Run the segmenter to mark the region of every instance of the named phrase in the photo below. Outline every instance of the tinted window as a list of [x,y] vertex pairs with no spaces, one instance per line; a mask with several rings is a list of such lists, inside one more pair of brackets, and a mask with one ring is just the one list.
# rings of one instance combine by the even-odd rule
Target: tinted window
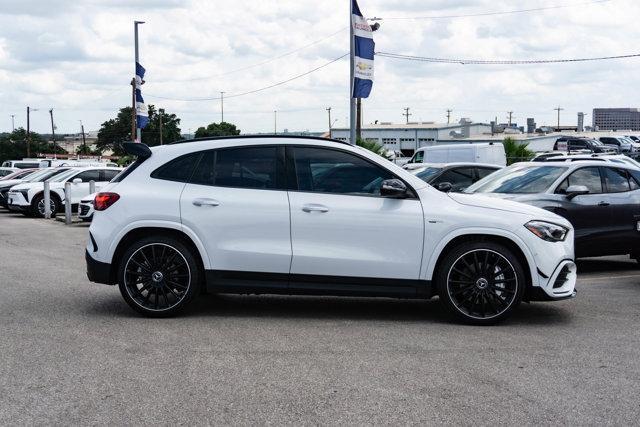
[[479,179],[482,179],[491,174],[497,171],[499,169],[485,168],[477,168]]
[[598,167],[588,167],[586,168],[582,168],[577,170],[568,176],[556,190],[557,193],[564,193],[569,186],[576,185],[586,186],[588,189],[590,194],[598,194],[603,192],[601,179],[599,169]]
[[459,191],[470,186],[474,181],[474,172],[473,168],[457,168],[453,169],[450,169],[446,171],[432,182],[433,185],[437,185],[441,183],[447,182],[452,184],[452,189],[455,191]]
[[191,183],[228,187],[262,189],[275,189],[284,187],[277,184],[277,163],[278,156],[276,147],[247,147],[240,148],[213,150],[204,154],[192,178]]
[[492,193],[510,193],[515,194],[538,193],[544,192],[566,171],[566,167],[542,166],[527,166],[525,167],[517,166],[503,169],[480,181],[468,188],[465,192]]
[[410,163],[422,163],[424,156],[424,151],[417,151],[411,160]]
[[115,170],[105,170],[101,172],[103,172],[103,176],[101,177],[101,181],[110,181],[116,177],[119,173],[121,171]]
[[87,183],[93,180],[94,182],[98,182],[100,179],[100,171],[98,170],[88,170],[83,172],[72,178],[72,181],[76,179],[81,179],[83,183]]
[[625,170],[616,169],[607,167],[604,171],[605,180],[608,192],[611,193],[623,192],[630,191],[630,187],[628,178]]
[[615,139],[616,138],[603,137],[599,139],[601,140],[600,141],[606,144],[620,146],[620,144],[619,140]]
[[8,176],[9,175],[13,173],[13,171],[9,170],[0,170],[0,177]]
[[152,178],[183,182],[188,182],[201,155],[199,152],[182,156],[167,163],[154,171],[151,175]]
[[582,148],[587,146],[587,144],[585,141],[579,140],[572,140],[568,143],[571,147],[575,147]]
[[428,167],[427,168],[417,171],[419,172],[414,172],[416,176],[423,180],[423,181],[428,182],[433,176],[442,171],[442,168]]
[[385,169],[355,155],[340,151],[327,149],[294,147],[293,152],[296,169],[297,188],[301,191],[361,195],[379,195],[382,181],[393,178],[393,174]]

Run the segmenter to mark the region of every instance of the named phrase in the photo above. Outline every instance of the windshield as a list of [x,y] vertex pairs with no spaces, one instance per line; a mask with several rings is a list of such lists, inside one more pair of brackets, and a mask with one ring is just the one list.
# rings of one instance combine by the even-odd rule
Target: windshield
[[424,181],[427,182],[435,175],[442,171],[444,169],[440,168],[432,167],[427,167],[427,168],[416,170],[418,171],[412,171],[415,175]]
[[42,182],[65,171],[69,169],[44,169],[41,171],[36,172],[33,174],[29,175],[25,182]]
[[518,166],[504,169],[488,176],[484,179],[479,181],[464,191],[467,193],[497,193],[520,194],[529,194],[545,192],[556,179],[562,175],[567,169],[566,167],[550,166]]
[[49,170],[45,169],[41,169],[26,176],[22,178],[24,182],[37,182],[40,177],[43,176],[49,172]]

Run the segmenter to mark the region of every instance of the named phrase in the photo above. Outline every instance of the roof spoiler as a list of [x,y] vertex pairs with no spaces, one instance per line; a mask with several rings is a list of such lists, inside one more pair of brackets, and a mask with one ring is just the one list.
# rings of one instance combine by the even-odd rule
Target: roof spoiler
[[130,155],[135,156],[142,160],[148,159],[152,154],[150,148],[146,144],[140,143],[128,142],[124,142],[121,144],[125,152]]

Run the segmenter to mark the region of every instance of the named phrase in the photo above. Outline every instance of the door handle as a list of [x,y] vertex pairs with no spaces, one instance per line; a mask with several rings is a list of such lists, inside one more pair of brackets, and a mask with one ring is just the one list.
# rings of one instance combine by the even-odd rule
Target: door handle
[[200,207],[205,206],[209,206],[213,207],[221,205],[220,204],[217,200],[206,198],[200,198],[192,200],[193,205]]
[[302,208],[303,211],[308,213],[312,212],[316,212],[325,213],[329,211],[329,208],[325,206],[316,204],[307,204],[309,205],[304,205]]
[[598,204],[598,206],[600,206],[605,207],[610,205],[610,203],[604,201],[600,201]]

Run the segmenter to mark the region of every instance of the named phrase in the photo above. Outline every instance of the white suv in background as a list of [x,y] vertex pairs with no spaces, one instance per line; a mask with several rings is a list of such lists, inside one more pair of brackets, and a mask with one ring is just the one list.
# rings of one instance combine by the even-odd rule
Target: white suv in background
[[[70,192],[72,205],[77,205],[83,197],[90,194],[90,181],[94,181],[98,191],[123,170],[119,168],[107,167],[84,167],[82,168],[72,168],[49,179],[51,195],[50,200],[51,211],[53,216],[62,209],[65,200],[64,187],[66,182],[71,182]],[[30,216],[43,217],[45,212],[44,205],[44,182],[30,182],[16,185],[8,191],[8,208],[13,211],[18,211]]]
[[123,145],[129,153],[138,155],[138,160],[96,196],[94,216],[86,250],[87,271],[90,281],[118,285],[126,302],[138,312],[155,317],[172,315],[185,307],[205,285],[210,292],[267,294],[356,295],[426,299],[437,295],[453,313],[469,323],[490,324],[507,317],[522,300],[559,300],[575,296],[576,270],[573,247],[573,229],[567,220],[550,212],[527,205],[473,195],[440,193],[413,174],[366,150],[328,139],[284,137],[240,137],[196,141],[151,148],[130,142]]

